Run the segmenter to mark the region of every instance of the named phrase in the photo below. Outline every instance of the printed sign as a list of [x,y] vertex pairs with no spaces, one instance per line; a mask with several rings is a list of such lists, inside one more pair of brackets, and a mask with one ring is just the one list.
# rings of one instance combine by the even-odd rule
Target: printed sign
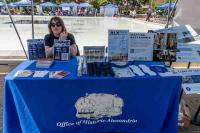
[[154,38],[154,34],[152,33],[129,33],[129,41],[128,56],[128,60],[130,61],[137,60],[148,61],[152,61],[153,59],[153,50]]

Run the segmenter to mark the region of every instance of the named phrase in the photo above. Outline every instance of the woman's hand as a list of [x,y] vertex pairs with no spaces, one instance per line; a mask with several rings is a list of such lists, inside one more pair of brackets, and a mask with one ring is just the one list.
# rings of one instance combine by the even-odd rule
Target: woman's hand
[[45,49],[47,58],[52,58],[53,56],[53,47],[45,46]]
[[64,31],[65,32],[61,32],[60,35],[59,40],[66,40],[68,35],[68,33]]

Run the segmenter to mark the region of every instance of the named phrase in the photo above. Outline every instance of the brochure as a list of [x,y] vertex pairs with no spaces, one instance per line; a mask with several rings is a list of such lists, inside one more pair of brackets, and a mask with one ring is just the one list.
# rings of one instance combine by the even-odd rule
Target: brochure
[[136,76],[131,70],[129,67],[120,68],[116,67],[112,67],[113,71],[115,75],[115,77],[121,78],[122,77],[131,77]]
[[28,50],[29,60],[34,60],[46,58],[45,48],[44,43],[44,39],[29,39],[28,41],[27,39],[27,44]]
[[128,46],[129,40],[128,42],[129,34],[129,30],[108,30],[108,57],[109,61],[127,61],[128,59]]
[[105,46],[84,46],[83,49],[84,56],[86,57],[88,63],[89,62],[97,62],[102,61],[100,62],[104,61],[105,53]]
[[153,51],[152,53],[153,49],[154,39],[154,34],[152,33],[129,33],[129,41],[128,56],[128,60],[130,61],[137,60],[148,61],[152,61],[153,59]]
[[28,77],[34,73],[34,71],[30,70],[19,70],[15,73],[14,77]]
[[49,78],[54,78],[59,79],[64,78],[64,77],[69,75],[70,73],[71,72],[63,71],[52,71],[54,72],[49,72]]
[[54,60],[63,61],[68,61],[70,57],[70,40],[55,40],[54,43],[54,57],[53,55],[54,59]]
[[187,76],[196,75],[200,75],[200,69],[174,69],[173,73],[178,76]]
[[45,70],[43,71],[35,71],[33,77],[42,77],[46,76],[49,72],[50,71]]

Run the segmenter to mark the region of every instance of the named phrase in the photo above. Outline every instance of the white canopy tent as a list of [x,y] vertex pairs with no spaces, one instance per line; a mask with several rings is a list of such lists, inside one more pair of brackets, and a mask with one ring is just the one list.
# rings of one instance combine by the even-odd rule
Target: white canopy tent
[[200,0],[178,0],[176,11],[174,19],[174,25],[186,25],[188,24],[192,26],[198,33],[199,35],[200,33],[200,15],[199,11],[200,13],[200,7],[199,9],[200,4]]

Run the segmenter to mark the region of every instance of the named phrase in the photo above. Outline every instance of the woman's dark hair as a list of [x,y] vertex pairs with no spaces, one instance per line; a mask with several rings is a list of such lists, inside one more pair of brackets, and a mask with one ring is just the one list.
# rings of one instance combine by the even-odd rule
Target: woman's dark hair
[[55,16],[51,18],[48,24],[48,28],[50,33],[52,33],[52,31],[51,27],[52,21],[55,21],[56,23],[60,23],[62,28],[62,32],[66,31],[67,33],[67,31],[65,27],[64,22],[60,17],[56,16]]

